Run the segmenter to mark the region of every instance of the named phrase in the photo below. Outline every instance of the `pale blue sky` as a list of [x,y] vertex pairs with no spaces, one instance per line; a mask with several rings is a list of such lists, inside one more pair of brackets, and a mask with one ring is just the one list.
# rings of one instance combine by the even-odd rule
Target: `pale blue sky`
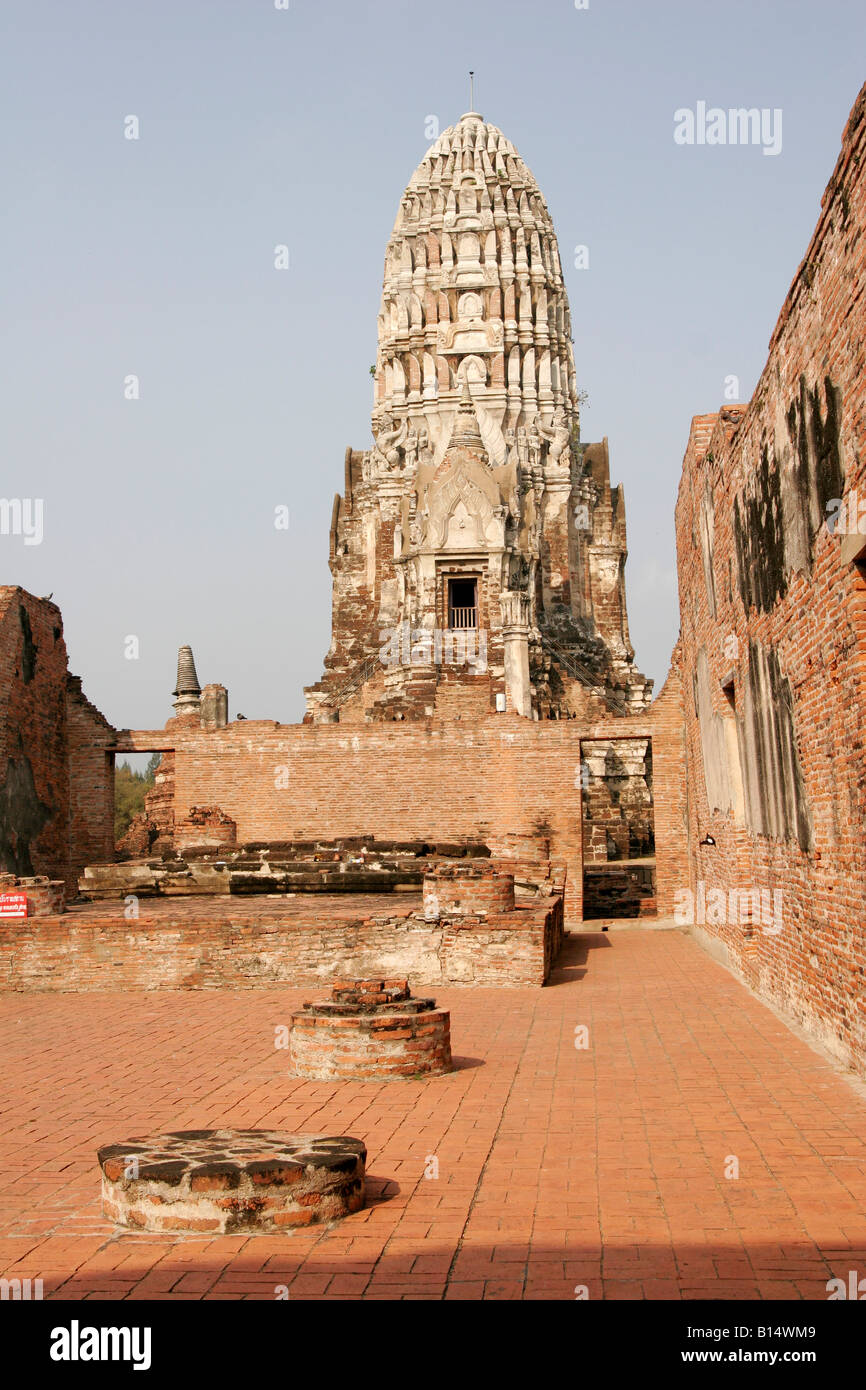
[[[3,142],[4,341],[1,496],[45,498],[45,537],[38,547],[0,536],[0,583],[18,583],[61,604],[71,664],[89,696],[117,726],[158,727],[170,714],[177,646],[192,643],[201,680],[227,684],[232,713],[294,721],[303,715],[302,685],[318,679],[329,640],[328,530],[333,493],[342,487],[344,447],[369,447],[370,379],[384,252],[403,187],[426,150],[425,119],[449,126],[468,106],[467,69],[476,69],[476,107],[514,142],[543,189],[558,233],[572,309],[578,379],[589,394],[582,437],[610,439],[613,480],[625,484],[630,550],[626,587],[637,662],[661,686],[678,629],[672,513],[691,416],[720,406],[727,374],[736,374],[747,399],[765,360],[768,337],[814,225],[848,113],[862,82],[866,8],[849,0],[736,0],[723,4],[595,0],[582,12],[570,0],[325,4],[296,0],[283,12],[269,0],[154,0],[142,5],[5,1],[0,16],[0,114]],[[754,147],[680,147],[673,142],[674,110],[698,103],[783,109],[783,152],[773,159]],[[273,529],[274,506],[291,505],[289,532]],[[290,246],[290,270],[273,270],[274,244]],[[142,123],[138,142],[124,140],[123,119],[133,113]],[[123,400],[126,374],[140,376],[141,400]],[[590,269],[573,269],[574,246],[590,246]],[[124,659],[124,638],[140,638],[140,660]]]

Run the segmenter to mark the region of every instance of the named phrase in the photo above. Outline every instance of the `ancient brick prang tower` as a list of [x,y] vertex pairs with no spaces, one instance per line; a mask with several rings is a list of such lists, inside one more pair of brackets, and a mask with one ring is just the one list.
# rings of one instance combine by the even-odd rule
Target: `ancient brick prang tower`
[[323,680],[307,690],[308,721],[482,714],[498,707],[533,717],[599,712],[599,693],[620,709],[641,709],[649,700],[651,683],[634,671],[624,589],[625,519],[621,488],[610,489],[607,445],[581,445],[570,315],[553,223],[538,185],[510,142],[476,112],[468,112],[433,145],[408,183],[387,250],[378,333],[372,449],[346,453],[344,494],[335,498],[330,543],[333,596],[333,637]]

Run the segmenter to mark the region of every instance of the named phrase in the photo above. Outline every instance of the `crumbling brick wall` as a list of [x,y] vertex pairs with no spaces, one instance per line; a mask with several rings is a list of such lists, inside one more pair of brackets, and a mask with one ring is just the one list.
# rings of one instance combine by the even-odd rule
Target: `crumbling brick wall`
[[59,609],[53,603],[35,598],[19,587],[0,587],[0,868],[22,875],[43,874],[54,880],[68,875],[68,834],[69,781],[66,751],[66,688],[67,658]]
[[363,835],[402,840],[472,839],[495,847],[513,841],[524,846],[536,844],[567,867],[566,912],[569,923],[581,921],[581,738],[625,738],[652,739],[659,913],[672,910],[674,888],[685,880],[685,796],[681,688],[676,662],[663,691],[647,712],[585,724],[579,721],[533,721],[506,714],[473,719],[356,725],[282,725],[269,721],[237,721],[217,731],[175,726],[163,736],[152,731],[123,735],[119,746],[130,751],[174,743],[174,821],[179,823],[193,806],[218,805],[237,825],[237,842],[303,840]]
[[81,693],[81,681],[69,675],[60,609],[49,600],[37,598],[17,586],[0,587],[0,868],[24,875],[37,874],[63,880],[74,890],[79,872],[88,862],[112,856],[114,798],[111,759],[105,750],[114,740],[114,731]]
[[[839,1056],[854,1066],[866,1067],[866,932],[866,860],[862,849],[866,801],[866,589],[863,547],[866,543],[866,316],[864,312],[866,216],[866,87],[853,109],[812,241],[793,281],[771,340],[769,356],[751,402],[693,420],[676,511],[689,793],[689,876],[681,906],[693,915],[695,931],[756,989],[802,1021]],[[839,527],[840,498],[855,524]]]
[[115,851],[114,832],[114,757],[108,750],[115,743],[116,733],[101,714],[82,694],[80,678],[69,676],[67,691],[68,757],[70,793],[69,818],[69,864],[73,883],[87,863],[113,859]]
[[322,907],[311,898],[290,912],[266,899],[229,904],[227,912],[202,899],[161,903],[141,902],[139,917],[127,921],[119,904],[100,904],[98,909],[37,920],[9,920],[0,931],[0,981],[7,992],[268,988],[277,985],[320,985],[335,978],[368,976],[377,966],[401,973],[415,986],[452,984],[494,987],[541,987],[547,979],[562,943],[561,898],[551,897],[520,911],[483,917],[446,917],[432,921],[394,904],[369,916],[369,899],[358,900],[357,915]]

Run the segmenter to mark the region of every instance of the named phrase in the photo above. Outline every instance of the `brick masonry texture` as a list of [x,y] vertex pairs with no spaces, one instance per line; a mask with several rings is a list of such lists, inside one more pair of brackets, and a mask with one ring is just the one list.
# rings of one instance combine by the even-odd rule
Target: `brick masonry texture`
[[62,913],[65,907],[66,893],[66,886],[63,880],[50,880],[44,876],[19,878],[11,874],[0,873],[0,898],[7,895],[22,897],[26,900],[26,914],[27,918],[52,916]]
[[453,865],[445,864],[436,866],[425,876],[423,884],[423,911],[427,920],[450,914],[485,914],[512,911],[515,905],[515,889],[514,874],[500,872],[482,865]]
[[102,1175],[103,1214],[111,1221],[138,1231],[189,1233],[279,1233],[289,1229],[335,1220],[363,1208],[366,1149],[363,1143],[346,1135],[337,1137],[256,1130],[183,1130],[102,1146],[97,1153]]
[[79,872],[88,862],[112,856],[114,799],[111,761],[105,749],[114,741],[114,731],[82,694],[80,680],[69,674],[60,609],[48,600],[38,599],[16,586],[0,586],[0,870],[64,880],[73,890]]
[[[0,996],[0,1048],[5,1070],[0,1135],[4,1156],[0,1203],[0,1277],[43,1277],[45,1299],[274,1299],[287,1289],[290,1299],[558,1299],[574,1305],[576,1285],[585,1285],[590,1299],[827,1300],[827,1280],[866,1270],[866,1103],[859,1085],[844,1077],[680,930],[626,929],[586,933],[567,942],[549,989],[500,990],[437,988],[437,1006],[450,1009],[455,1070],[433,1081],[325,1083],[294,1078],[274,1033],[309,996],[308,991]],[[181,1129],[250,1127],[359,1137],[367,1147],[365,1207],[330,1228],[314,1225],[283,1236],[185,1236],[121,1233],[103,1216],[95,1148],[129,1136]],[[729,1154],[739,1155],[739,1178],[723,1177]],[[588,1029],[588,1047],[574,1047],[577,1023]]]
[[218,807],[193,807],[186,818],[175,825],[173,839],[175,848],[180,852],[193,847],[230,847],[236,844],[236,827],[233,821],[221,813]]
[[127,732],[117,738],[119,753],[169,747],[174,749],[174,821],[182,821],[194,806],[218,806],[237,826],[238,843],[322,839],[364,835],[386,840],[465,839],[483,842],[502,855],[527,842],[543,846],[566,867],[565,902],[567,924],[581,921],[582,885],[582,801],[580,769],[582,740],[652,739],[658,912],[661,916],[673,911],[675,891],[687,878],[682,695],[678,668],[674,664],[663,689],[648,711],[587,724],[576,720],[535,721],[507,714],[469,720],[354,725],[282,725],[269,721],[241,721],[213,731],[173,723],[164,730]]
[[[681,650],[688,776],[688,873],[682,887],[718,898],[693,930],[754,988],[799,1020],[848,1065],[866,1069],[866,861],[863,842],[866,817],[866,420],[866,87],[852,110],[815,231],[772,334],[768,359],[751,401],[693,420],[676,510],[681,616]],[[752,911],[724,908],[732,889],[752,895]],[[833,525],[842,498],[855,526]]]
[[409,895],[397,906],[393,895],[360,895],[332,898],[322,895],[278,899],[141,901],[138,918],[127,919],[123,904],[74,906],[61,917],[0,921],[0,989],[13,992],[261,988],[282,984],[314,986],[344,976],[362,976],[385,970],[419,985],[447,983],[513,987],[544,985],[563,941],[561,897],[554,897],[510,912],[479,917],[462,916],[425,921],[419,899]]

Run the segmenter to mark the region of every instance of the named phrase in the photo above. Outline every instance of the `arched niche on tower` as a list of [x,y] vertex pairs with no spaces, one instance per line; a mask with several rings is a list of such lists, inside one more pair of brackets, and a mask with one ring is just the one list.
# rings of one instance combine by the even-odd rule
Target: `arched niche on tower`
[[486,387],[488,374],[486,362],[479,356],[470,354],[462,358],[458,366],[456,374],[456,385],[460,386],[465,381],[482,387]]

